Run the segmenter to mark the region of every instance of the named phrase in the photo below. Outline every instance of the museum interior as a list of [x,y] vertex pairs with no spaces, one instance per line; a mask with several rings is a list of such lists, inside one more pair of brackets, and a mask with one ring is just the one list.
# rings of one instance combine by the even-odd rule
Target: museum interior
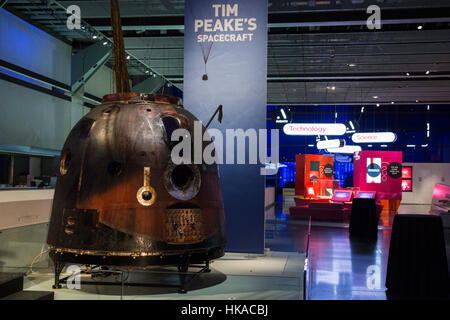
[[298,0],[0,0],[0,300],[450,300],[450,2],[446,0]]

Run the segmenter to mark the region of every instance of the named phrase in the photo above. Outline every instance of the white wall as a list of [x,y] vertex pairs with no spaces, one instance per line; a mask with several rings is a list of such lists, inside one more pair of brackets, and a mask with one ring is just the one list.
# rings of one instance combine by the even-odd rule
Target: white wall
[[[82,102],[71,102],[13,83],[0,79],[0,144],[10,144],[60,150],[66,138],[71,129],[82,116],[90,110],[82,106]],[[66,84],[70,86],[71,54],[71,46],[57,39],[43,31],[23,21],[7,11],[0,9],[0,59]],[[97,81],[103,85],[104,80]]]
[[404,166],[413,166],[413,192],[403,192],[402,197],[402,204],[431,204],[434,185],[438,183],[450,185],[450,163],[403,163]]
[[71,46],[57,39],[45,32],[27,23],[4,9],[0,9],[0,59],[4,60],[11,63],[66,84],[70,84]]
[[65,140],[73,125],[88,109],[79,105],[72,105],[71,102],[6,81],[0,80],[0,125],[0,144],[12,144],[53,149],[60,150]]
[[0,230],[5,229],[24,226],[33,224],[49,222],[54,192],[53,190],[38,189],[40,190],[16,190],[0,191]]
[[113,93],[113,78],[112,70],[106,66],[102,66],[97,71],[87,82],[84,86],[84,92],[91,94],[100,98],[107,94]]

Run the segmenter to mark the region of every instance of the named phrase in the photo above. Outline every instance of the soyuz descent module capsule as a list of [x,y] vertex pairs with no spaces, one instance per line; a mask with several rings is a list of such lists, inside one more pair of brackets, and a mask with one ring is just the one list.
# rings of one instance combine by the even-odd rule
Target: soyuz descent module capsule
[[55,263],[56,277],[65,262],[133,267],[143,267],[162,264],[177,264],[182,266],[183,261],[197,262],[206,261],[220,257],[224,254],[225,238],[224,210],[217,165],[197,164],[174,164],[171,159],[171,150],[174,145],[170,138],[174,129],[183,128],[190,132],[194,141],[194,123],[197,119],[180,105],[177,98],[161,95],[127,93],[105,95],[102,103],[82,118],[71,131],[62,150],[59,175],[56,186],[48,234],[49,253]]
[[[199,121],[180,104],[178,98],[163,95],[131,93],[126,61],[118,1],[111,0],[111,18],[113,33],[113,71],[117,93],[104,96],[102,104],[94,108],[77,123],[70,133],[63,147],[60,162],[60,173],[57,180],[47,240],[49,247],[49,254],[55,265],[55,286],[59,286],[59,275],[66,262],[102,266],[120,266],[128,268],[145,268],[153,265],[177,264],[179,271],[187,271],[190,263],[206,262],[224,255],[225,241],[224,209],[217,164],[190,164],[194,161],[175,164],[172,160],[171,153],[176,142],[171,141],[173,131],[179,128],[189,131],[192,145],[195,138],[194,121]],[[211,142],[203,142],[203,149]],[[206,128],[202,126],[201,139]]]

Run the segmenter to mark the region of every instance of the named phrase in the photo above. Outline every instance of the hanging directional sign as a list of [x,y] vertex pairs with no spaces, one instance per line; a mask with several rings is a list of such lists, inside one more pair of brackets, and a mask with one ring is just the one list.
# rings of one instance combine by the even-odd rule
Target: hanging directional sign
[[326,136],[331,135],[344,135],[346,132],[346,126],[341,123],[326,123],[322,124],[314,123],[293,123],[291,124],[286,124],[283,128],[283,132],[288,135],[322,135]]
[[333,153],[352,154],[356,152],[360,152],[362,150],[360,146],[346,145],[346,146],[338,148],[332,148],[326,149],[328,152]]
[[395,142],[397,138],[395,133],[389,132],[374,132],[370,133],[354,133],[352,136],[352,141],[355,143],[390,143]]

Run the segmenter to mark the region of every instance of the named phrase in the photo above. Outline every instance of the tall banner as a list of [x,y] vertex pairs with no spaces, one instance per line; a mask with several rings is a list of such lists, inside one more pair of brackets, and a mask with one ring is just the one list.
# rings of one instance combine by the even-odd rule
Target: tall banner
[[[268,5],[266,0],[187,0],[185,4],[184,67],[184,107],[195,115],[205,126],[219,105],[223,106],[223,120],[221,124],[215,118],[208,127],[219,129],[225,138],[228,130],[264,129],[266,125],[267,33],[267,25]],[[248,138],[245,151],[246,162],[238,164],[237,153],[229,150],[226,146],[233,142],[228,139],[223,142],[224,163],[219,165],[220,176],[225,208],[227,241],[227,251],[236,252],[262,253],[264,249],[264,177],[260,171],[261,163],[250,163],[249,152],[255,142]],[[234,163],[229,162],[233,157]]]

